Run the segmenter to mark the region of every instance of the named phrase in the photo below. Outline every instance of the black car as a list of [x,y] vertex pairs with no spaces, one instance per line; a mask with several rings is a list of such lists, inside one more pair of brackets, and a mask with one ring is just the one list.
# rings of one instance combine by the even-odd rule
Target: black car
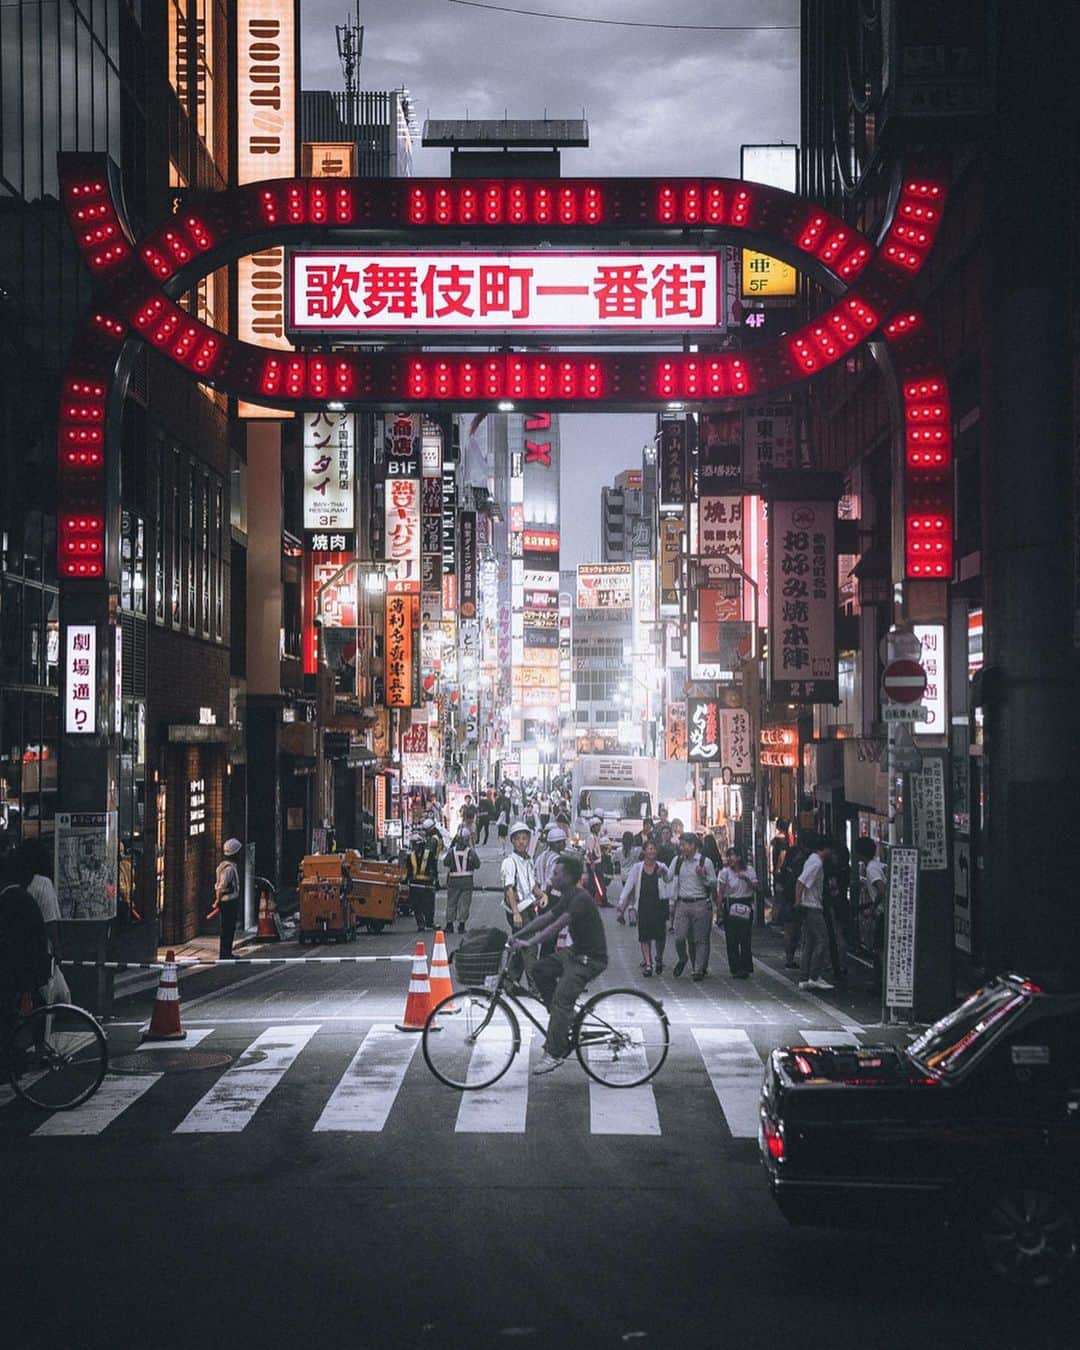
[[1075,1265],[1080,1234],[1080,992],[1053,992],[1017,975],[992,981],[903,1050],[893,1046],[784,1047],[771,1052],[762,1089],[759,1144],[772,1195],[792,1224],[889,1228],[910,1231],[917,1241],[928,1221],[953,1227],[969,1235],[994,1273],[1020,1286],[1039,1287],[1056,1283]]

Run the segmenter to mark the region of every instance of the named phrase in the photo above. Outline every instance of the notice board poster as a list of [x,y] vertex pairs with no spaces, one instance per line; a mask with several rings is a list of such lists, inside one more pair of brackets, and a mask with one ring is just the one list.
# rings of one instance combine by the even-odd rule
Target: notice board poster
[[919,862],[919,851],[915,848],[895,846],[890,850],[889,861],[886,945],[886,1005],[891,1008],[910,1008],[914,1006],[914,988],[916,945],[916,926]]

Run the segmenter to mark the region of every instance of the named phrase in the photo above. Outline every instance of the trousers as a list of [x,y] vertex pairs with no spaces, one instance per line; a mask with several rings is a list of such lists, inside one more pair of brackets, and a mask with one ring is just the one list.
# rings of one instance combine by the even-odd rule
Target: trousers
[[551,1015],[544,1047],[548,1054],[556,1058],[565,1058],[570,1049],[570,1036],[577,1000],[589,982],[606,968],[606,959],[581,957],[571,950],[541,958],[532,969],[532,977]]
[[220,914],[219,959],[231,959],[233,955],[232,949],[238,917],[239,899],[221,901],[219,905]]
[[724,927],[729,968],[731,974],[736,976],[753,973],[753,964],[751,946],[753,920],[748,918],[736,918],[728,915],[725,920]]
[[412,907],[418,930],[434,925],[435,891],[432,886],[409,883],[409,902]]
[[465,924],[469,917],[473,893],[473,874],[451,874],[447,879],[446,923],[448,927],[455,923]]
[[707,973],[711,947],[712,903],[708,898],[697,900],[678,899],[674,921],[676,948],[680,961],[685,961],[689,953],[695,975]]
[[823,910],[801,906],[800,911],[802,915],[802,949],[800,973],[800,980],[815,980],[820,978],[828,955],[828,935]]

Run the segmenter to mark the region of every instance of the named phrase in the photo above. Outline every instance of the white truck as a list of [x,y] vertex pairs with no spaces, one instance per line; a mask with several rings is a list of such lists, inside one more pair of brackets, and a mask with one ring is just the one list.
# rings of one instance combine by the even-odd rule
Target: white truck
[[572,826],[583,837],[588,835],[591,822],[598,817],[603,821],[603,834],[614,841],[620,841],[625,831],[639,832],[644,819],[655,816],[658,775],[658,762],[652,758],[610,755],[585,755],[578,758],[572,768]]

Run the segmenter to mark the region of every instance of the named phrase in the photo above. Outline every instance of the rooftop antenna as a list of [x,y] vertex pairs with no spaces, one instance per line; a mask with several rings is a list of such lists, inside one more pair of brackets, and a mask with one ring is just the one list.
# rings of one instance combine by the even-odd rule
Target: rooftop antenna
[[357,119],[354,114],[359,90],[359,70],[362,58],[364,27],[360,22],[360,0],[356,0],[355,15],[353,22],[335,26],[338,53],[344,76],[345,100],[350,127],[357,125]]

